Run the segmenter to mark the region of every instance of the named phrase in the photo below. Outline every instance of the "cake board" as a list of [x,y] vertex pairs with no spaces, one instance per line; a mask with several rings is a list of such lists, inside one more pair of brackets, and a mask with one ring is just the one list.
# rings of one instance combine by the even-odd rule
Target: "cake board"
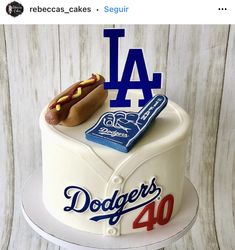
[[72,250],[90,250],[105,249],[116,250],[120,249],[143,250],[155,250],[169,245],[185,235],[191,228],[195,222],[197,217],[199,202],[197,192],[191,182],[186,177],[185,179],[182,203],[180,210],[174,218],[167,224],[163,226],[159,226],[161,230],[156,229],[148,232],[144,232],[116,237],[110,237],[83,232],[70,227],[60,222],[52,216],[49,213],[44,206],[42,200],[42,173],[41,169],[37,169],[27,181],[22,191],[22,201],[21,205],[23,214],[26,220],[31,227],[35,231],[44,238],[53,243],[62,247]]

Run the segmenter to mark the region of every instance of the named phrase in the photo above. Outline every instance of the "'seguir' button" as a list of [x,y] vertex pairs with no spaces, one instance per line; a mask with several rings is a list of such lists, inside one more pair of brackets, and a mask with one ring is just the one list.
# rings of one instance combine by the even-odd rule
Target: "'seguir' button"
[[122,13],[127,13],[129,11],[129,7],[125,6],[121,7],[115,7],[105,6],[104,8],[104,12],[107,13],[117,14]]

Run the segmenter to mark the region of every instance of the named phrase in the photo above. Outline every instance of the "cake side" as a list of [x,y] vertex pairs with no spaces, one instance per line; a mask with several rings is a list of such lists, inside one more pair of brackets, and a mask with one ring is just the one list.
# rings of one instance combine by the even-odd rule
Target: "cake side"
[[[129,153],[125,154],[85,140],[83,131],[96,121],[98,116],[108,109],[108,105],[104,105],[91,119],[75,128],[67,128],[49,125],[44,121],[44,111],[40,119],[40,125],[42,133],[43,179],[43,202],[50,213],[59,220],[65,224],[80,230],[98,234],[112,235],[128,234],[147,230],[146,226],[140,227],[137,218],[144,208],[144,204],[157,196],[154,211],[159,211],[159,205],[167,210],[173,197],[173,204],[171,218],[176,214],[180,207],[186,161],[187,140],[190,126],[189,117],[178,105],[170,102],[165,110],[153,124],[143,137]],[[141,221],[147,221],[147,212],[142,216]],[[160,220],[152,226],[156,228],[160,227]],[[157,188],[161,189],[160,195],[156,196]],[[137,200],[134,196],[135,193],[139,196]],[[108,204],[108,199],[114,204]],[[163,200],[166,196],[169,200]],[[114,194],[117,194],[115,199]]]

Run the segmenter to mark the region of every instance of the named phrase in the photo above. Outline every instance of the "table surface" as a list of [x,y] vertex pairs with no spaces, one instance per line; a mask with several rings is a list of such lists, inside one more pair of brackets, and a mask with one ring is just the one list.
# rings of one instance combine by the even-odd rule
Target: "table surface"
[[[119,54],[120,72],[121,74],[127,53],[130,48],[143,48],[149,74],[159,71],[164,73],[163,88],[156,93],[164,93],[188,112],[192,120],[192,132],[188,146],[186,175],[195,186],[199,194],[200,206],[198,219],[191,231],[184,237],[165,249],[169,250],[184,249],[235,249],[235,170],[235,69],[235,26],[223,25],[154,25],[118,26],[114,25],[110,27],[119,27],[126,28],[126,37],[120,39]],[[103,29],[111,26],[93,25],[26,25],[0,25],[0,161],[0,193],[0,249],[45,250],[56,250],[60,248],[43,239],[28,226],[22,215],[20,207],[20,197],[23,184],[29,175],[41,165],[40,133],[38,123],[39,113],[52,97],[71,83],[88,77],[93,72],[99,72],[106,76],[109,76],[109,42],[107,38],[103,38]],[[138,79],[137,70],[133,71],[133,79]]]

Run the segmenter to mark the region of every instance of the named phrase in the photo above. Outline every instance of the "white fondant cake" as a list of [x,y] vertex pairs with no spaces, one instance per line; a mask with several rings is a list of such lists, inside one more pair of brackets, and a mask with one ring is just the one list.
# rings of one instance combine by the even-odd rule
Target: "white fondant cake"
[[[99,118],[104,112],[117,110],[109,108],[109,100],[114,99],[114,93],[109,92],[109,96],[104,105],[87,121],[77,127],[50,126],[44,119],[45,111],[41,112],[40,123],[42,138],[43,182],[43,202],[49,213],[63,223],[79,230],[97,234],[116,236],[154,229],[161,230],[161,225],[166,224],[180,209],[184,179],[184,171],[186,163],[186,150],[190,124],[189,118],[185,111],[176,104],[169,101],[167,106],[131,150],[127,153],[123,153],[96,143],[91,142],[85,139],[85,131],[94,125]],[[128,98],[137,102],[138,92],[129,91]],[[138,111],[140,109],[134,105],[126,110]]]

